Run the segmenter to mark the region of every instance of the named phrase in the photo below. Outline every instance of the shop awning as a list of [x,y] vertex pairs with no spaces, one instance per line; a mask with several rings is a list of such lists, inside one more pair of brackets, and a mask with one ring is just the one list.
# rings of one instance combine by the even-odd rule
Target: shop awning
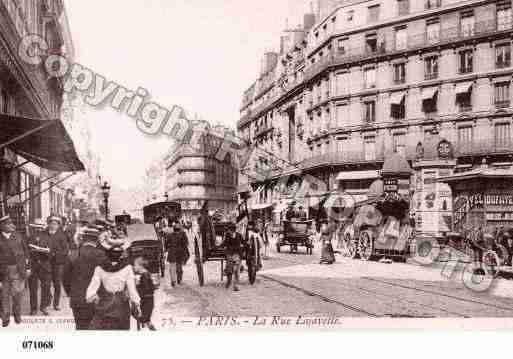
[[423,101],[429,100],[433,100],[435,97],[438,91],[438,88],[436,87],[431,87],[423,89],[422,93],[422,97]]
[[60,120],[38,120],[8,115],[0,114],[0,149],[7,147],[20,156],[40,167],[50,170],[60,172],[75,172],[84,170],[84,166],[77,155],[72,141]]
[[403,102],[405,97],[405,93],[403,92],[397,92],[392,94],[390,100],[392,105],[400,106]]
[[464,82],[456,85],[455,92],[456,90],[456,95],[460,95],[464,94],[469,93],[473,83],[471,82]]
[[376,179],[380,177],[379,172],[375,170],[370,170],[366,171],[360,171],[340,172],[337,177],[336,180],[342,181],[357,180],[372,179]]

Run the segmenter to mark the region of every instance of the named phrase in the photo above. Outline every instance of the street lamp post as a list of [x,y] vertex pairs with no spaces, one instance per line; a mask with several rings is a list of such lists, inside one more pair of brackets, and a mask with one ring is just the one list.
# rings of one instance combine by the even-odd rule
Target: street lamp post
[[101,188],[104,200],[105,218],[105,220],[108,220],[109,214],[108,202],[110,194],[110,190],[111,188],[107,182],[104,182],[104,183]]

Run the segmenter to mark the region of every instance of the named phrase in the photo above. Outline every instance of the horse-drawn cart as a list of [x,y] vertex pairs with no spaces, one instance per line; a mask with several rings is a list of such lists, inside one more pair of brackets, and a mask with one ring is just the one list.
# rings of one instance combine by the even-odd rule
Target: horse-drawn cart
[[[225,232],[230,228],[234,233],[236,229],[236,224],[229,222],[213,222],[210,217],[205,216],[200,219],[200,233],[194,237],[194,245],[195,263],[198,275],[198,279],[200,286],[204,286],[205,282],[204,264],[208,262],[220,262],[220,276],[222,282],[225,274],[226,249],[224,245]],[[255,283],[258,263],[259,247],[255,239],[251,240],[244,237],[244,251],[243,258],[246,262],[250,285]]]
[[313,241],[311,237],[310,231],[313,221],[303,221],[291,220],[289,221],[285,220],[281,223],[282,225],[281,230],[278,235],[278,240],[276,244],[276,249],[279,254],[282,246],[290,246],[290,253],[298,252],[298,247],[305,247],[307,254],[313,254]]
[[[154,226],[156,234],[156,240],[148,240],[142,241],[141,245],[147,249],[146,252],[151,254],[150,258],[147,258],[151,263],[158,262],[158,266],[162,277],[164,277],[165,272],[164,247],[164,238],[162,230],[162,223],[164,220],[169,221],[179,220],[181,216],[181,205],[176,202],[161,202],[157,203],[151,204],[143,208],[144,218],[144,222],[147,224],[151,224]],[[157,246],[160,250],[156,250]]]

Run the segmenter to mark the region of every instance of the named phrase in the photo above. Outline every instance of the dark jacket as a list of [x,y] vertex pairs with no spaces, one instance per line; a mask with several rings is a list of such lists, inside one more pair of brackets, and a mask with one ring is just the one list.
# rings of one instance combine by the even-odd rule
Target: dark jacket
[[187,236],[183,230],[178,230],[180,231],[175,231],[166,235],[165,243],[165,247],[168,254],[168,262],[173,263],[185,263],[189,259],[188,242]]
[[141,298],[146,298],[153,297],[155,289],[155,287],[150,273],[148,272],[144,272],[146,273],[141,274],[140,280],[137,286],[137,290]]
[[41,237],[42,241],[50,243],[51,257],[51,263],[54,265],[64,265],[68,257],[70,249],[68,240],[64,232],[59,230],[54,234],[52,235],[47,231],[42,232]]
[[85,244],[80,248],[75,256],[68,259],[65,264],[63,282],[63,286],[67,294],[70,298],[70,307],[78,307],[82,305],[86,305],[86,299],[85,301],[86,292],[94,273],[96,267],[105,262],[107,258],[104,251],[93,245]]
[[0,235],[0,276],[5,280],[26,279],[27,275],[28,249],[26,241],[21,234],[14,232],[8,240],[1,232]]
[[237,233],[230,234],[226,233],[225,236],[224,241],[224,245],[226,249],[226,254],[229,255],[237,254],[241,256],[242,256],[243,252],[243,240],[242,235],[236,232]]
[[30,245],[35,245],[35,246],[44,248],[51,249],[51,244],[48,236],[41,236],[41,233],[31,237],[28,242],[29,247],[30,259],[30,266],[32,270],[41,269],[47,272],[51,272],[51,253],[46,253],[40,252],[30,248]]

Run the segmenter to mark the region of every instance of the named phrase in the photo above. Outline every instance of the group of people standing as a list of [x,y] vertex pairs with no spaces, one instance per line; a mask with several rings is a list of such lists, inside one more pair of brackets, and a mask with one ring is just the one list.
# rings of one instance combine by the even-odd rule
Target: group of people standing
[[[21,324],[21,306],[25,289],[28,283],[30,302],[30,314],[35,315],[40,311],[44,316],[49,316],[49,308],[52,304],[55,311],[60,311],[61,288],[64,271],[64,266],[72,248],[72,238],[69,230],[61,217],[55,216],[48,217],[46,225],[42,220],[36,220],[30,227],[28,236],[17,232],[11,217],[7,215],[0,218],[0,311],[3,327],[9,326],[12,315],[16,324]],[[53,302],[52,299],[52,285],[53,287]],[[39,288],[41,289],[39,297]]]
[[60,217],[52,216],[48,218],[46,224],[41,220],[37,220],[29,226],[29,234],[25,235],[18,232],[10,216],[1,216],[0,221],[0,313],[3,327],[10,326],[11,316],[18,325],[22,322],[22,302],[27,284],[29,289],[31,315],[41,314],[48,317],[51,304],[56,311],[60,311],[61,288],[63,288],[70,299],[69,303],[73,313],[77,330],[129,330],[132,315],[142,327],[155,330],[151,320],[154,303],[153,297],[155,289],[151,275],[147,268],[149,263],[143,258],[131,258],[127,255],[130,244],[126,231],[119,230],[112,221],[97,221],[93,224],[82,223],[69,227]]

